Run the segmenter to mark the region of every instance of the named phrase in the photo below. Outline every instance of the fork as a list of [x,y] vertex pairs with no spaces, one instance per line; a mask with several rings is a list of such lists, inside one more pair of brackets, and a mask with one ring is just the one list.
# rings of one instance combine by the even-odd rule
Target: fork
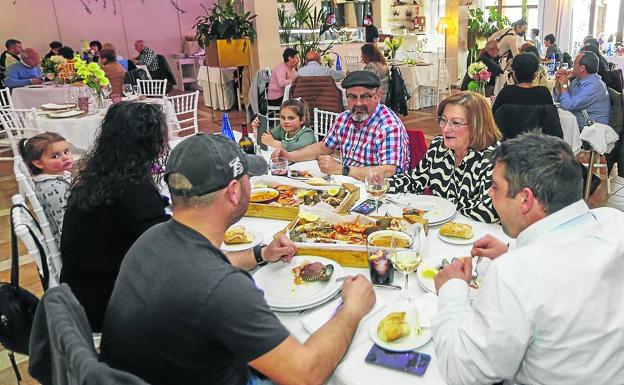
[[478,277],[478,269],[483,257],[481,256],[477,256],[477,261],[475,265],[474,271],[472,275],[472,281],[475,286],[478,287],[477,279]]

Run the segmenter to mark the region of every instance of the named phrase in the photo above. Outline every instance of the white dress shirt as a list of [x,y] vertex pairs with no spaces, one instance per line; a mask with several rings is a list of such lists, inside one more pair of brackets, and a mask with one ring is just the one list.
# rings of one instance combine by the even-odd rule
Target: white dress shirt
[[331,76],[336,81],[342,80],[345,76],[344,70],[336,70],[327,66],[321,65],[315,61],[311,61],[304,66],[298,70],[298,76]]
[[482,384],[505,380],[526,384],[624,384],[624,235],[624,213],[610,208],[589,209],[584,201],[578,201],[533,224],[519,234],[516,247],[494,260],[485,274],[477,296],[471,307],[468,297],[468,286],[463,280],[451,279],[439,291],[439,310],[433,322],[433,337],[440,371],[448,384]]

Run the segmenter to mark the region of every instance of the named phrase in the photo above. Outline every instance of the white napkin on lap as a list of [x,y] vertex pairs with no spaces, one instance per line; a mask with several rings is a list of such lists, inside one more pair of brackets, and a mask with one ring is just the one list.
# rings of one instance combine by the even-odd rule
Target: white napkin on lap
[[618,134],[610,126],[599,123],[594,123],[593,125],[584,127],[580,135],[580,139],[589,142],[593,149],[599,153],[604,154],[610,152],[614,147],[616,142],[619,138]]
[[420,327],[431,328],[432,320],[436,314],[438,309],[438,296],[432,293],[427,293],[420,296],[414,300],[414,304],[417,311],[418,311],[419,317]]
[[[319,330],[330,318],[340,303],[341,298],[338,298],[306,314],[300,321],[306,331],[312,334]],[[384,308],[386,304],[384,300],[378,298],[373,308],[360,322],[361,325],[372,316]]]

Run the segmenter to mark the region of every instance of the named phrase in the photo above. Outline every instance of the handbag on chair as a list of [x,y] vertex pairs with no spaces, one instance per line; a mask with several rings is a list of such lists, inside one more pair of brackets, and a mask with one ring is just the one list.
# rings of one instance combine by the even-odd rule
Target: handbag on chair
[[[24,205],[16,204],[10,210],[12,261],[10,282],[0,282],[0,342],[9,352],[9,356],[19,385],[21,378],[13,353],[28,354],[30,334],[34,317],[39,301],[37,297],[27,290],[19,286],[19,260],[17,239],[14,226],[13,210],[19,208],[30,215],[36,225],[38,224],[30,211]],[[27,228],[33,238],[42,257],[43,285],[45,290],[49,277],[49,271],[44,259],[46,254],[41,244],[32,230]]]

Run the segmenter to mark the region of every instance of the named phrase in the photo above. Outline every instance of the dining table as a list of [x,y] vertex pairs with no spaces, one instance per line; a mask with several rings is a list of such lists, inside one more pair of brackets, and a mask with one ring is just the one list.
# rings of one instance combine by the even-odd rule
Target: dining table
[[46,103],[54,103],[58,104],[65,103],[68,97],[70,85],[62,85],[56,86],[50,83],[39,85],[33,85],[15,88],[12,91],[12,99],[14,108],[20,109],[37,108]]
[[[395,288],[375,287],[377,303],[373,310],[360,323],[352,341],[345,355],[326,383],[332,385],[356,385],[400,384],[404,383],[440,385],[446,384],[439,370],[433,340],[416,349],[417,351],[431,356],[431,363],[422,377],[387,368],[365,362],[365,358],[373,345],[369,330],[383,312],[400,305],[405,295],[405,289],[397,290]],[[274,312],[278,318],[292,335],[303,344],[311,335],[308,325],[313,318],[317,323],[325,318],[329,319],[337,308],[338,298],[334,299],[311,309],[291,312]],[[444,241],[438,235],[439,226],[430,226],[422,244],[423,263],[439,264],[443,260],[470,255],[471,244],[460,245]],[[263,242],[268,243],[281,231],[288,227],[289,221],[245,216],[235,225],[244,225],[248,231],[259,235]],[[452,219],[456,222],[471,224],[476,239],[490,233],[505,242],[515,243],[503,231],[499,224],[481,223],[457,213]],[[428,293],[420,286],[414,272],[409,280],[409,293],[417,301],[432,297],[437,301],[436,293]],[[344,176],[331,176],[331,183],[352,183],[359,187],[360,197],[354,206],[369,198],[363,182]],[[290,164],[290,170],[305,170],[315,174],[320,172],[316,161],[307,161]],[[369,268],[344,266],[344,273],[350,275],[361,274],[370,280]],[[400,211],[401,207],[386,202],[380,206],[378,215]],[[393,284],[403,288],[405,280],[403,274],[395,271]],[[405,201],[411,194],[392,194],[393,201]],[[261,152],[265,158],[270,159],[271,150]],[[487,268],[480,268],[480,275],[487,274]],[[252,278],[263,267],[252,270]],[[256,179],[261,177],[251,177],[252,186]],[[427,316],[433,317],[434,313]]]

